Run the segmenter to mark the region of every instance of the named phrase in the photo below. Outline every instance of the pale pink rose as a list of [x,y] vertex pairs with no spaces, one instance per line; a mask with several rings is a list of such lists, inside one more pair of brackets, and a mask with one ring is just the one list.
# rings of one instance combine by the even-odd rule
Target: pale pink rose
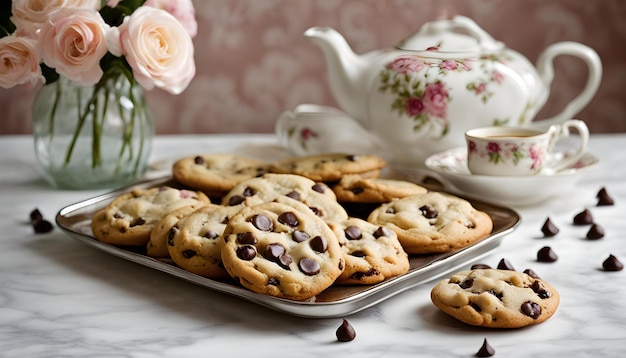
[[439,117],[444,118],[446,114],[447,104],[449,94],[442,82],[435,82],[427,85],[424,91],[423,97],[422,99],[425,110],[429,113],[435,116]]
[[387,65],[387,69],[391,70],[400,74],[409,74],[413,73],[418,72],[424,68],[426,64],[424,62],[413,56],[400,56],[392,62]]
[[81,9],[63,9],[53,14],[47,24],[42,28],[41,39],[44,63],[48,66],[55,69],[59,74],[83,85],[92,85],[97,83],[103,75],[99,62],[107,52],[106,41],[107,33],[110,29],[97,11]]
[[35,37],[39,31],[47,21],[51,14],[63,8],[80,8],[94,10],[100,10],[100,0],[12,0],[12,13],[11,20],[16,27],[16,33],[20,35]]
[[112,8],[116,7],[119,3],[122,0],[108,0],[106,6],[108,6]]
[[40,81],[44,81],[39,64],[39,58],[35,48],[36,44],[35,41],[29,38],[12,36],[7,36],[0,39],[0,86],[4,88],[11,88],[16,85],[27,84],[34,85]]
[[416,116],[422,113],[424,109],[424,105],[422,100],[420,98],[414,97],[409,97],[405,102],[405,112],[410,116]]
[[450,60],[446,60],[441,63],[441,68],[447,70],[456,70],[458,67],[458,65],[456,61]]
[[149,90],[155,86],[163,89],[173,94],[179,94],[184,91],[195,74],[194,47],[191,38],[178,20],[166,11],[147,6],[142,6],[129,16],[125,18],[123,24],[119,28],[120,49],[131,67],[135,78],[141,86]]
[[497,71],[494,71],[492,74],[492,80],[498,84],[502,84],[503,80],[504,80],[504,76],[501,72]]
[[197,22],[195,18],[195,9],[191,0],[146,0],[143,6],[152,6],[167,11],[180,21],[192,38],[196,36],[197,32]]

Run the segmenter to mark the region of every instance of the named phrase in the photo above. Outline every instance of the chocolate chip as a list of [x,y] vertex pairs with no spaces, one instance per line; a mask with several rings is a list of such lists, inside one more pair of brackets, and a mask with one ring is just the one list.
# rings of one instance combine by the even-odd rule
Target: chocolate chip
[[353,194],[357,195],[365,191],[364,190],[362,187],[353,187],[355,188],[351,188],[350,190]]
[[488,342],[486,338],[485,338],[481,347],[477,353],[474,355],[477,357],[489,357],[494,355],[495,351]]
[[521,311],[526,315],[534,319],[537,319],[541,314],[541,307],[536,303],[529,301],[525,301],[521,306]]
[[312,190],[313,190],[320,193],[324,193],[326,190],[326,185],[321,183],[317,183],[312,186]]
[[373,235],[375,238],[384,237],[392,237],[393,234],[391,230],[383,226],[379,226],[375,232],[374,231]]
[[251,260],[255,258],[257,253],[255,247],[250,245],[243,245],[245,246],[238,247],[236,251],[237,257],[241,259],[247,261]]
[[396,213],[394,208],[392,207],[388,207],[390,208],[387,208],[385,212],[388,214],[394,214]]
[[533,278],[538,279],[540,278],[536,272],[534,270],[530,269],[527,269],[523,271],[524,273]]
[[173,226],[169,231],[167,238],[167,244],[170,246],[174,246],[174,240],[173,242],[174,237],[179,230],[176,226]]
[[278,286],[280,285],[280,281],[276,278],[272,277],[268,279],[268,285]]
[[293,262],[290,256],[286,254],[282,254],[278,259],[277,263],[283,268],[287,270],[291,270],[290,269],[289,265]]
[[491,267],[489,265],[485,264],[477,263],[479,264],[475,264],[470,267],[471,270],[482,269],[491,269]]
[[311,276],[315,275],[319,273],[321,268],[318,262],[313,259],[309,258],[304,258],[299,261],[298,266],[301,272],[302,271],[306,276]]
[[258,229],[262,231],[269,232],[273,231],[274,227],[273,222],[271,219],[266,216],[261,214],[258,214],[251,217],[250,222]]
[[586,209],[581,212],[577,214],[574,216],[573,221],[574,225],[588,225],[593,223],[593,218],[591,212],[587,209]]
[[194,159],[194,163],[199,165],[203,165],[205,162],[204,158],[200,156],[196,156]]
[[328,247],[328,243],[326,239],[324,237],[320,236],[316,236],[310,241],[310,245],[313,250],[319,252],[319,253],[323,253],[327,251]]
[[197,252],[193,250],[184,250],[180,253],[186,258],[189,259],[197,255]]
[[281,244],[277,243],[274,243],[267,245],[264,252],[264,257],[269,260],[272,261],[277,262],[280,256],[284,254],[287,250]]
[[459,286],[463,289],[466,289],[472,287],[474,280],[471,278],[465,280],[460,283],[459,282]]
[[357,155],[348,155],[346,158],[350,161],[351,161],[355,162],[359,160],[359,156]]
[[348,342],[354,340],[356,336],[356,334],[355,330],[351,324],[345,319],[343,319],[343,321],[336,331],[336,336],[339,342]]
[[323,216],[323,211],[315,207],[309,207],[309,208],[315,215],[319,217]]
[[349,254],[352,256],[357,257],[363,257],[367,256],[366,253],[360,250],[356,251],[353,252]]
[[252,232],[245,232],[237,235],[237,242],[241,244],[256,244],[257,240],[255,236]]
[[610,206],[614,205],[614,201],[609,195],[606,189],[607,188],[602,187],[597,194],[598,202],[597,201],[597,206]]
[[140,217],[137,217],[130,225],[130,227],[138,226],[140,225],[144,225],[146,222],[144,218]]
[[124,217],[124,214],[118,211],[119,212],[116,212],[113,216],[113,218],[118,219],[120,219]]
[[426,204],[419,208],[419,209],[424,217],[427,218],[432,219],[430,218],[435,218],[438,216],[438,212],[432,205]]
[[239,195],[234,195],[229,198],[228,203],[229,206],[235,206],[241,204],[245,199],[243,196]]
[[502,300],[503,296],[503,294],[501,293],[499,293],[492,289],[491,289],[487,291],[486,292],[494,296],[500,300]]
[[33,226],[33,229],[36,234],[47,233],[53,230],[53,226],[52,223],[44,219],[43,219],[36,221]]
[[31,224],[33,224],[41,220],[43,220],[43,216],[39,210],[39,209],[36,208],[30,212],[30,220]]
[[297,242],[302,242],[308,240],[310,237],[307,233],[299,230],[295,230],[292,234],[292,239]]
[[586,235],[586,238],[590,240],[595,240],[603,238],[605,235],[604,229],[599,225],[597,224],[592,224],[591,228],[589,230]]
[[542,262],[554,262],[558,260],[558,257],[554,251],[548,246],[546,246],[542,248],[537,252],[537,261]]
[[621,271],[623,268],[623,264],[613,255],[609,255],[609,257],[604,261],[602,265],[604,270],[607,271]]
[[345,235],[348,240],[358,240],[362,238],[362,233],[360,229],[356,226],[351,225],[351,226],[346,227],[344,231]]
[[300,224],[299,223],[297,216],[292,212],[285,212],[278,216],[278,221],[281,223],[291,227],[296,227]]
[[545,299],[551,297],[551,293],[547,291],[541,283],[541,282],[537,280],[536,279],[531,286],[531,288],[541,299]]
[[295,191],[292,191],[285,195],[288,197],[295,200],[300,201],[300,195],[299,193]]
[[555,226],[552,222],[549,217],[548,217],[544,223],[541,229],[541,230],[545,237],[552,237],[559,233],[559,228]]
[[503,258],[502,258],[498,264],[497,268],[500,269],[504,270],[508,270],[515,271],[514,267],[512,265],[507,259]]
[[210,230],[206,232],[203,237],[209,239],[213,240],[220,236],[219,235],[217,232]]
[[469,302],[471,303],[469,304],[475,311],[480,312],[482,311],[482,308],[477,304],[473,302]]

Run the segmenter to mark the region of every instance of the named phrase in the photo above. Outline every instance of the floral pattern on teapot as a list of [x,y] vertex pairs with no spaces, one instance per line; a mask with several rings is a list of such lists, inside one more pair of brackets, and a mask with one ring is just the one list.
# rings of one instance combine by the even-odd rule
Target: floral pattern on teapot
[[[437,135],[443,137],[449,132],[449,123],[447,116],[447,106],[453,99],[450,95],[450,89],[445,80],[446,75],[452,72],[471,72],[476,63],[480,64],[480,76],[469,82],[465,86],[466,90],[475,94],[485,105],[493,95],[496,87],[504,81],[504,74],[491,66],[487,66],[485,60],[500,62],[505,62],[500,58],[492,56],[477,61],[470,59],[427,60],[416,55],[402,55],[386,65],[380,72],[379,78],[380,82],[379,92],[389,92],[395,97],[391,104],[391,110],[399,114],[412,118],[415,122],[413,131],[422,131],[427,124],[436,124],[442,131]],[[492,122],[495,125],[503,125],[509,122],[509,118],[503,119],[494,118]],[[437,50],[436,46],[428,50]]]

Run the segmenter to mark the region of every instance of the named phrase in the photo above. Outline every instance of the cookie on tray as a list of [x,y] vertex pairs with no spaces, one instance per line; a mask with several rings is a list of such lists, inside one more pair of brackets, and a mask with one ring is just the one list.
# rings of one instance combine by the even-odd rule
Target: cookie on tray
[[518,328],[543,322],[551,317],[558,308],[560,297],[556,289],[546,282],[538,278],[534,278],[524,273],[510,270],[488,269],[477,269],[475,270],[458,272],[447,279],[442,280],[434,286],[431,292],[431,300],[439,309],[457,319],[470,325],[497,328]]
[[155,225],[169,213],[182,207],[202,203],[210,203],[209,198],[201,192],[186,190],[181,190],[166,186],[156,188],[144,189],[136,189],[121,195],[104,208],[96,212],[92,219],[91,226],[95,239],[108,244],[118,245],[141,246],[145,247],[150,239],[150,235]]
[[380,157],[373,155],[356,155],[341,153],[330,153],[301,157],[291,157],[270,165],[270,171],[276,173],[301,175],[315,181],[328,182],[334,182],[340,180],[345,174],[360,174],[364,177],[378,177],[381,169],[386,166],[386,162]]
[[309,300],[333,284],[344,268],[344,254],[334,233],[324,221],[309,210],[298,210],[291,206],[276,202],[270,202],[255,206],[243,208],[229,220],[223,235],[224,239],[221,255],[224,266],[230,275],[237,280],[245,287],[257,293],[295,300]]
[[176,181],[191,188],[205,192],[211,197],[219,198],[234,187],[238,183],[246,179],[258,176],[268,172],[269,164],[262,161],[246,157],[242,157],[234,154],[202,154],[194,156],[183,158],[177,161],[173,164],[172,171],[173,176]]
[[336,195],[339,202],[361,203],[384,203],[395,199],[413,195],[423,194],[427,192],[427,189],[417,184],[408,181],[382,178],[365,178],[359,175],[344,175],[338,183],[332,186],[332,188]]
[[186,270],[204,277],[218,280],[230,277],[224,268],[221,258],[221,246],[223,242],[222,235],[227,224],[231,217],[239,211],[239,207],[230,207],[214,205],[202,207],[181,219],[171,228],[166,241],[169,254],[174,263]]
[[493,221],[487,213],[475,209],[468,201],[453,195],[436,192],[428,192],[424,194],[409,196],[382,204],[369,214],[368,221],[377,225],[386,226],[396,232],[400,242],[407,253],[414,254],[442,253],[465,247],[486,237],[491,233],[493,226]]
[[408,272],[410,265],[408,256],[400,244],[395,233],[384,226],[378,226],[358,218],[350,218],[342,222],[329,224],[338,239],[345,254],[345,269],[335,283],[340,284],[374,284],[395,276]]
[[290,174],[281,174],[269,173],[259,177],[253,178],[243,181],[236,186],[222,198],[222,205],[231,206],[241,205],[246,206],[252,206],[268,202],[274,201],[277,197],[286,196],[301,202],[308,206],[316,215],[327,221],[338,220],[342,220],[348,217],[348,215],[343,207],[337,202],[335,194],[325,183],[317,182],[302,176]]
[[146,255],[156,258],[170,258],[166,242],[171,228],[181,219],[201,207],[207,205],[212,205],[214,204],[198,203],[182,207],[169,213],[155,225],[150,235],[150,238],[146,246]]

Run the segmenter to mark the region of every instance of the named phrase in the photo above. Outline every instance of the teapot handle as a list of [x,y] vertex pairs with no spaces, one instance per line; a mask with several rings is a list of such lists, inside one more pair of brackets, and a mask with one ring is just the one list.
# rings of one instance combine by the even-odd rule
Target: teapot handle
[[554,76],[554,71],[553,62],[554,58],[560,55],[570,55],[582,59],[586,64],[588,68],[588,74],[587,81],[583,90],[571,101],[570,101],[560,113],[548,119],[541,120],[535,124],[547,127],[554,124],[560,124],[567,120],[571,119],[582,109],[587,105],[596,93],[600,83],[602,75],[602,63],[597,53],[591,48],[585,45],[579,43],[566,41],[553,44],[549,46],[542,52],[538,58],[536,68],[546,88],[549,88]]

